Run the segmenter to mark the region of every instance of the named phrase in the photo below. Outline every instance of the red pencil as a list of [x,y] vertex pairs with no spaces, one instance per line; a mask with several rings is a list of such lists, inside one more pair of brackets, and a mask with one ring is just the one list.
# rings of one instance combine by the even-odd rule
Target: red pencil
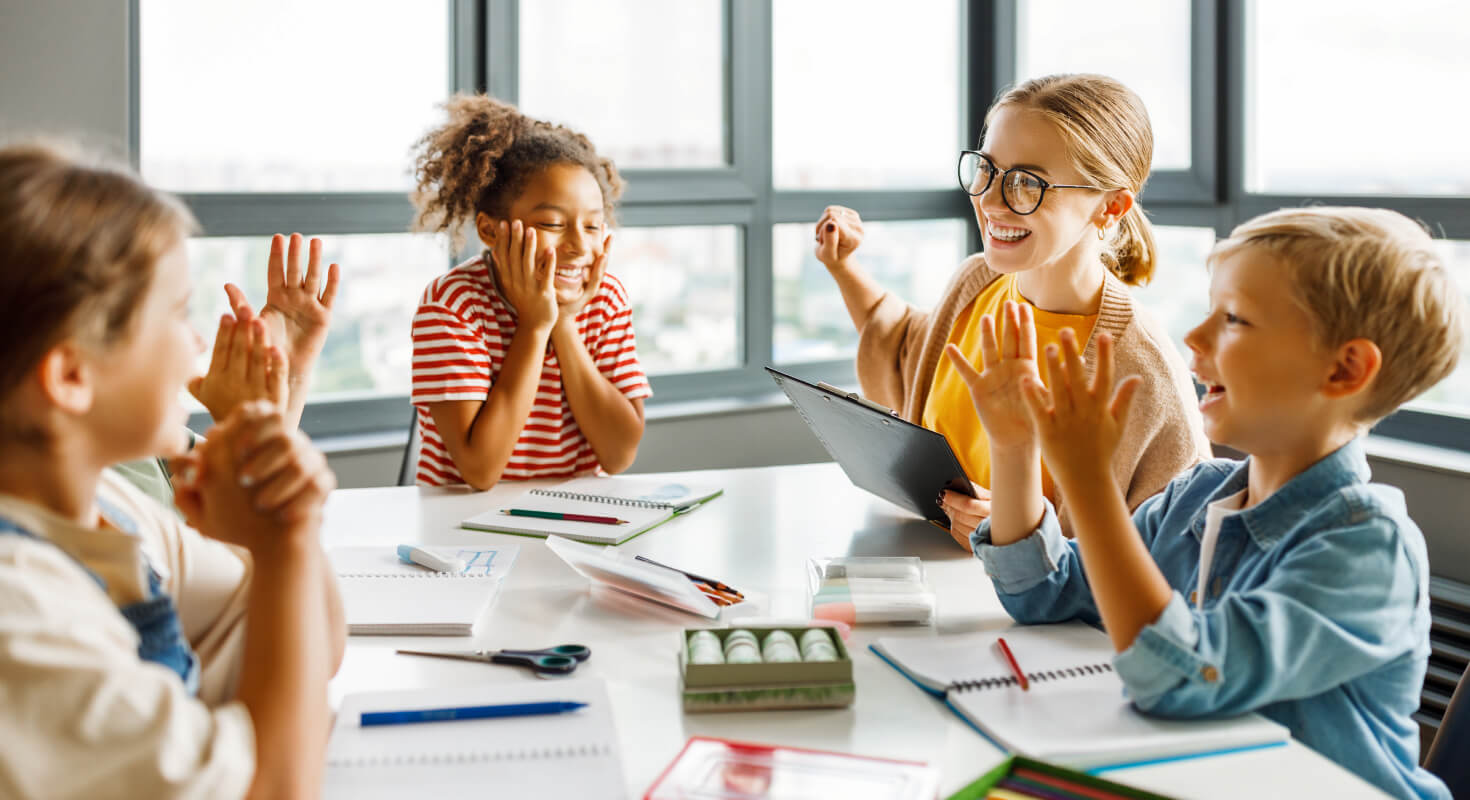
[[1029,682],[1025,674],[1019,665],[1015,657],[1003,638],[998,637],[997,642],[999,648],[1017,680],[1021,689],[1024,691],[1029,691]]

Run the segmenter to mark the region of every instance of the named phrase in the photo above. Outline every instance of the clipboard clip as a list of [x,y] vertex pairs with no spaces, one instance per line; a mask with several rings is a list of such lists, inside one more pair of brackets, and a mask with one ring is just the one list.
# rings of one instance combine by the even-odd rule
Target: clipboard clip
[[819,388],[850,400],[893,417],[899,416],[896,411],[866,398],[855,392],[848,392],[838,387],[823,381],[818,381],[815,385]]

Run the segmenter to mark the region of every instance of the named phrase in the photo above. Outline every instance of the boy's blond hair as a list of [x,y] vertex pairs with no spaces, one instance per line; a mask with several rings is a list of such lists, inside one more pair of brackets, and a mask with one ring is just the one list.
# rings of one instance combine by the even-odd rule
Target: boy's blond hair
[[1370,425],[1447,377],[1457,364],[1466,335],[1464,302],[1457,286],[1424,226],[1393,210],[1356,207],[1307,207],[1272,211],[1241,224],[1215,246],[1208,260],[1211,265],[1246,248],[1258,248],[1274,256],[1283,267],[1293,298],[1313,319],[1321,345],[1334,349],[1355,338],[1369,339],[1379,347],[1383,363],[1365,398],[1359,421]]

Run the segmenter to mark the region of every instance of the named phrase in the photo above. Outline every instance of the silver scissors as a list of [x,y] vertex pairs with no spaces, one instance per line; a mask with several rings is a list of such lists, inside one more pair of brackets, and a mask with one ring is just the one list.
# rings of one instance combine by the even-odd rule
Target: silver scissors
[[564,644],[546,648],[533,650],[510,649],[496,650],[434,651],[406,649],[398,649],[396,653],[473,661],[483,663],[493,663],[527,667],[539,676],[550,676],[567,675],[573,672],[581,662],[590,657],[590,648],[579,644]]

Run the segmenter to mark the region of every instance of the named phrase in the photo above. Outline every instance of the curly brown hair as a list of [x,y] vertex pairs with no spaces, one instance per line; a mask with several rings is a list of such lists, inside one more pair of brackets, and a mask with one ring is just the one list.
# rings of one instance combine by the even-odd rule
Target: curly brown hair
[[530,118],[509,104],[481,94],[459,93],[445,103],[449,121],[423,136],[416,145],[415,174],[417,185],[412,195],[416,210],[414,230],[448,233],[456,250],[462,243],[462,223],[473,222],[478,212],[502,218],[530,178],[552,164],[567,163],[583,166],[594,176],[601,190],[607,224],[615,224],[614,209],[625,185],[611,160],[598,155],[589,138],[566,127]]

